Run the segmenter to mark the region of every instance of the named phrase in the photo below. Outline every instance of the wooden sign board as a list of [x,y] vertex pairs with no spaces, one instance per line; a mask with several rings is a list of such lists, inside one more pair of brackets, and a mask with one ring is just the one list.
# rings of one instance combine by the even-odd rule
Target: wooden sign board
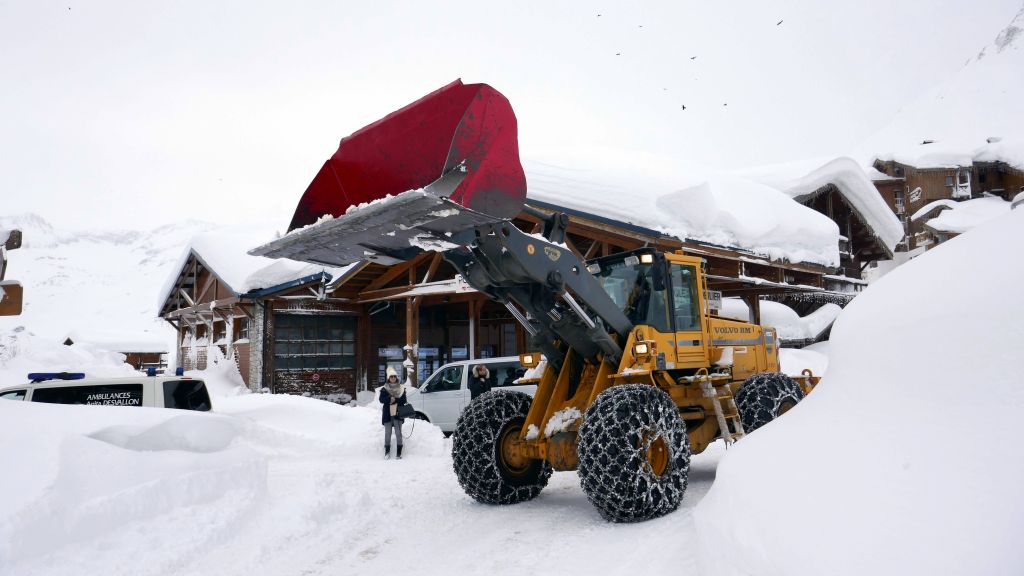
[[0,316],[13,316],[20,315],[22,311],[23,293],[23,288],[19,282],[12,281],[0,282]]

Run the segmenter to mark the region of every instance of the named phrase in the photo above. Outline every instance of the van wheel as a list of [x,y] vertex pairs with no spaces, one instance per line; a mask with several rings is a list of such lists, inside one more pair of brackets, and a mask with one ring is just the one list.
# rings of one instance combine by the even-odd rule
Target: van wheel
[[490,504],[514,504],[535,498],[546,485],[552,472],[550,465],[542,460],[518,458],[506,448],[520,435],[532,401],[531,397],[524,393],[506,390],[495,390],[476,399],[464,410],[457,423],[453,439],[453,466],[459,482],[465,492],[479,502]]
[[578,457],[581,486],[591,502],[605,519],[614,522],[636,522],[658,517],[675,510],[682,500],[687,484],[690,455],[689,437],[677,406],[667,393],[651,385],[628,384],[615,386],[603,392],[587,410],[579,432]]
[[777,418],[797,404],[804,396],[802,389],[792,378],[782,373],[761,373],[749,377],[735,394],[735,400],[745,433],[750,433]]

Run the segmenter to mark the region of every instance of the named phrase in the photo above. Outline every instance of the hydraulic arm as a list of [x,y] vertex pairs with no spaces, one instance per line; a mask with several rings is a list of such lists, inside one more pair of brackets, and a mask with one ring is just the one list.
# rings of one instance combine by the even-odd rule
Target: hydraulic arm
[[475,238],[471,245],[445,251],[444,256],[474,288],[506,306],[530,335],[532,346],[544,352],[552,367],[560,370],[568,349],[585,359],[602,358],[616,368],[622,356],[622,345],[632,327],[630,321],[611,299],[575,254],[566,247],[552,242],[564,238],[565,214],[556,213],[547,217],[546,238],[526,234],[507,221],[480,225],[475,228]]

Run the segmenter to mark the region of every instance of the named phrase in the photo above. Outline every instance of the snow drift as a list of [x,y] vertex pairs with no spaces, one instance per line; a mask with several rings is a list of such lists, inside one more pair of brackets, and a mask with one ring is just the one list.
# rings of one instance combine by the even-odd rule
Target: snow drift
[[[1002,246],[1024,244],[1024,211],[1015,211],[943,244],[877,281],[847,307],[833,328],[829,372],[815,391],[798,407],[735,446],[721,462],[715,485],[695,512],[708,571],[717,574],[799,575],[808,574],[1019,574],[1024,571],[1024,550],[1018,542],[1024,530],[1024,500],[1018,486],[1024,470],[1017,443],[1024,437],[1024,388],[1020,384],[1020,344],[1024,337],[1024,299],[1015,296],[1024,284],[1024,259],[1001,257]],[[1006,297],[979,301],[980,277],[987,293]],[[928,290],[927,297],[907,300],[904,295]]]

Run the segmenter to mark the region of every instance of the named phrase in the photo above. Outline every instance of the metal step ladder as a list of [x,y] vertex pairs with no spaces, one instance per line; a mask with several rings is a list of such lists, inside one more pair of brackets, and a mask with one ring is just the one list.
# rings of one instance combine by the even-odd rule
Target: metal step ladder
[[712,399],[712,405],[721,431],[721,435],[727,446],[742,438],[745,434],[735,401],[730,389],[726,385],[720,392],[707,377],[700,380],[700,385],[705,397]]

